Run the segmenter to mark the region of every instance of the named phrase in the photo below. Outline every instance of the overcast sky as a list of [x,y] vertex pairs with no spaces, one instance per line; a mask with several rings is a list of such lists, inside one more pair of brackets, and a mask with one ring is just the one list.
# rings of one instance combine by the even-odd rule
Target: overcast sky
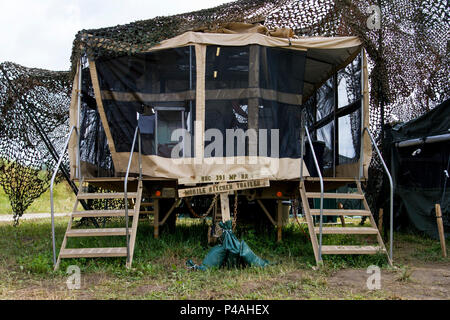
[[79,30],[104,27],[127,23],[138,20],[149,19],[158,16],[170,15],[213,7],[234,0],[37,0],[0,0],[0,38],[2,43],[0,47],[0,62],[11,61],[29,67],[34,67],[55,70],[68,70],[70,66],[70,56],[73,42],[75,35]]

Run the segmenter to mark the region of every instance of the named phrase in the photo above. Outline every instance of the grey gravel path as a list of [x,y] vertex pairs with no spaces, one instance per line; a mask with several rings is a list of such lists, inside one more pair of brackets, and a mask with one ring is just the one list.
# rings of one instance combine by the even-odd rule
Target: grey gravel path
[[[48,218],[52,218],[50,213],[27,213],[29,214],[25,214],[19,219],[22,220],[42,219]],[[7,214],[9,215],[0,215],[0,222],[12,222],[13,218],[12,214]],[[61,217],[68,216],[71,214],[69,213],[55,213],[54,216],[57,217]]]

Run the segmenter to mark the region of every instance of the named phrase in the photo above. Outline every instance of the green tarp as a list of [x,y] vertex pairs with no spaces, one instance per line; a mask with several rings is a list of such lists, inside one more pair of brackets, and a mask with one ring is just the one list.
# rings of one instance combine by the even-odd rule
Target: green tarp
[[209,268],[231,267],[250,266],[264,267],[269,264],[269,262],[258,257],[244,241],[239,241],[232,231],[232,221],[230,220],[224,223],[220,222],[219,224],[223,231],[221,238],[221,244],[217,245],[210,249],[210,250],[204,259],[201,265],[196,265],[192,260],[188,260],[185,264],[189,267],[196,270],[205,270]]
[[385,154],[385,159],[390,162],[390,169],[393,177],[395,190],[395,219],[394,224],[396,228],[412,226],[434,238],[438,238],[436,219],[435,204],[440,203],[441,207],[446,238],[450,235],[450,180],[446,176],[445,171],[449,172],[450,158],[450,140],[432,143],[427,143],[406,147],[397,147],[396,143],[413,139],[418,139],[450,133],[450,101],[449,99],[429,112],[418,118],[409,122],[395,125],[386,129]]
[[[441,202],[442,190],[438,189],[433,190],[427,189],[410,188],[398,186],[396,190],[396,193],[401,200],[401,205],[400,210],[407,214],[408,219],[415,227],[417,229],[438,240],[438,233],[436,221],[435,203]],[[444,226],[445,236],[449,238],[450,232],[450,226],[448,223],[448,216],[450,205],[450,196],[447,196],[441,204],[441,208],[443,208],[443,221],[446,222],[446,226]]]

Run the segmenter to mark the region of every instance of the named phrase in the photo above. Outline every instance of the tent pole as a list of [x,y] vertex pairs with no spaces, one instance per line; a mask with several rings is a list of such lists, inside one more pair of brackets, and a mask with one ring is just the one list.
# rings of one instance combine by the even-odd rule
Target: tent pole
[[300,173],[300,181],[302,181],[304,180],[303,171],[304,164],[305,138],[305,120],[306,114],[305,116],[306,110],[307,109],[303,109],[301,113],[301,154]]
[[78,132],[77,139],[77,151],[76,155],[77,171],[76,175],[79,181],[81,181],[81,155],[80,151],[81,131],[80,125],[81,121],[81,100],[82,78],[82,59],[80,56],[79,65],[79,70],[78,68],[79,75],[78,79],[77,100],[77,128]]
[[364,162],[364,132],[365,124],[364,126],[365,120],[365,116],[364,109],[365,99],[364,94],[365,94],[364,90],[365,86],[364,79],[365,81],[365,66],[364,61],[365,63],[364,54],[364,48],[362,48],[361,51],[361,125],[360,144],[360,148],[359,171],[359,181],[363,180],[364,174],[364,170],[363,166]]
[[333,177],[336,177],[336,168],[339,164],[339,123],[337,115],[338,107],[338,77],[336,69],[334,66],[333,83],[334,105],[333,117],[334,119],[333,150],[334,157],[333,158]]

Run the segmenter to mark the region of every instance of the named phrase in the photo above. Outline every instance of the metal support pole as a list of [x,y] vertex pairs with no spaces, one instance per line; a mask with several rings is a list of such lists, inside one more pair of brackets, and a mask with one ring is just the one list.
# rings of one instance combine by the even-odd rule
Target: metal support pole
[[[132,159],[137,138],[138,134],[140,137],[140,133],[139,126],[137,126],[134,135],[129,159],[126,173],[124,181],[124,194],[125,216],[126,233],[127,255],[127,262],[128,264],[130,259],[129,240],[129,231],[128,226],[129,222],[128,205],[127,188],[128,184],[128,179],[132,161]],[[141,160],[140,152],[141,154],[140,143],[140,138],[139,141],[139,154],[138,158],[139,164],[139,178],[141,178]],[[140,218],[138,217],[133,217],[136,218]]]
[[339,118],[337,117],[338,107],[338,76],[335,66],[334,68],[335,70],[333,76],[333,90],[334,102],[333,119],[334,123],[333,140],[333,177],[336,177],[336,168],[339,164]]
[[359,180],[363,179],[364,175],[364,127],[365,129],[364,120],[365,115],[364,110],[364,90],[365,86],[364,81],[364,71],[365,73],[364,64],[364,48],[362,48],[361,51],[361,130],[360,143],[359,176]]
[[322,239],[323,217],[323,210],[324,188],[324,184],[323,179],[318,162],[314,149],[310,135],[307,127],[305,124],[305,131],[307,135],[307,138],[309,142],[314,161],[319,176],[320,186],[320,214],[319,235],[319,245],[318,260],[322,262],[322,255],[321,257],[322,249]]
[[305,142],[305,115],[305,111],[304,109],[301,113],[301,155],[300,174],[300,180],[303,181],[304,179],[303,172],[303,168],[305,164],[304,160]]
[[[82,59],[80,58],[79,64],[79,68],[78,73],[79,71],[78,83],[77,98],[77,124],[78,134],[79,132],[77,139],[77,151],[76,156],[77,170],[76,175],[79,181],[81,181],[81,153],[80,149],[81,137],[81,130],[80,126],[81,122],[81,102],[82,94],[81,96],[82,82]],[[82,187],[81,185],[80,188]]]
[[281,242],[282,240],[282,205],[282,200],[277,200],[277,242]]
[[385,171],[389,179],[390,187],[390,241],[389,256],[391,261],[393,261],[393,191],[394,193],[393,181],[392,177],[382,156],[380,151],[372,135],[367,128],[366,126],[364,129],[368,134],[371,141],[379,157]]

